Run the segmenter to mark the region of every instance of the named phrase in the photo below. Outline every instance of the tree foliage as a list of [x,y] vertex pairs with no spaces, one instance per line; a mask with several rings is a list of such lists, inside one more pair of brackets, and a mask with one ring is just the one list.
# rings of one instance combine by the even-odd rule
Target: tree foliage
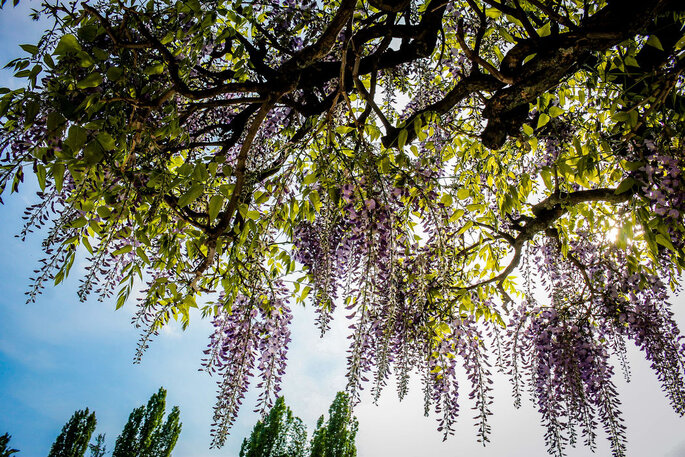
[[128,420],[116,441],[112,457],[169,457],[176,443],[181,430],[180,415],[180,409],[175,406],[168,415],[166,421],[163,421],[165,412],[166,398],[166,389],[160,388],[158,392],[152,395],[147,404],[134,409],[131,413]]
[[105,434],[98,434],[96,437],[95,442],[88,445],[90,451],[89,456],[92,457],[104,457],[105,453],[106,453]]
[[357,457],[355,441],[358,424],[357,420],[352,415],[349,396],[342,392],[338,392],[334,401],[329,409],[329,419],[324,424],[324,415],[320,417],[310,443],[310,457]]
[[51,448],[48,457],[83,457],[88,447],[91,436],[95,429],[97,422],[94,412],[90,413],[87,407],[85,410],[77,410],[63,427],[61,432],[56,439]]
[[12,448],[9,444],[11,437],[8,432],[0,436],[0,457],[10,457],[15,453],[19,452],[19,450]]
[[411,373],[423,379],[427,410],[433,407],[445,436],[451,433],[462,402],[457,373],[466,372],[479,441],[488,441],[492,364],[511,375],[516,405],[526,389],[539,410],[549,451],[558,455],[579,440],[594,449],[598,427],[604,428],[615,456],[625,454],[625,433],[614,383],[613,353],[622,361],[627,341],[635,343],[649,360],[676,413],[685,414],[685,348],[669,307],[668,293],[679,289],[685,258],[683,3],[679,0],[369,0],[248,2],[239,0],[122,2],[101,0],[93,3],[44,3],[41,13],[56,22],[37,45],[22,45],[28,56],[10,63],[27,86],[3,92],[0,104],[1,187],[15,191],[31,169],[40,185],[39,201],[27,209],[22,237],[45,225],[45,253],[27,297],[33,301],[46,283],[65,279],[79,251],[89,260],[78,296],[115,297],[121,308],[140,279],[146,283],[135,323],[142,328],[139,356],[153,335],[172,318],[189,324],[190,309],[200,306],[216,325],[203,366],[220,376],[213,444],[222,445],[253,375],[259,376],[259,408],[265,412],[275,399],[285,365],[292,301],[306,301],[317,310],[319,330],[324,333],[337,306],[344,306],[353,329],[348,360],[348,389],[355,402],[366,378],[377,396],[393,374],[402,398]]
[[240,452],[239,457],[304,457],[306,444],[306,429],[299,417],[294,416],[291,410],[285,403],[284,397],[279,397],[267,415],[255,425],[249,437],[244,439]]
[[279,397],[272,408],[266,416],[256,424],[250,436],[243,441],[239,457],[356,457],[355,437],[358,425],[357,420],[352,415],[349,395],[339,391],[329,410],[329,418],[326,422],[323,415],[319,418],[311,440],[307,447],[307,432],[300,418],[296,417],[285,403],[284,397]]
[[[174,406],[164,422],[166,390],[161,387],[158,392],[152,395],[148,404],[134,409],[116,442],[112,457],[170,457],[181,430],[180,413],[179,408]],[[63,428],[52,447],[48,457],[84,457],[86,450],[90,450],[89,457],[102,457],[106,454],[105,434],[98,434],[92,444],[90,440],[97,423],[94,411],[90,414],[88,408],[85,410],[77,410]],[[3,446],[2,436],[0,438],[0,446]]]

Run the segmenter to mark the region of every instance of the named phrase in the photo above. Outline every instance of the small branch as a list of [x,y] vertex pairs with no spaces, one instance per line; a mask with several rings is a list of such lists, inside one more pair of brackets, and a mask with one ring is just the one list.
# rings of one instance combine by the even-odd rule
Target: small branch
[[96,10],[88,4],[83,3],[82,6],[84,11],[97,18],[116,47],[131,49],[147,49],[153,46],[151,42],[138,42],[140,43],[132,42],[122,41],[117,38],[112,28],[111,23]]
[[189,108],[194,109],[201,109],[218,107],[238,105],[243,104],[254,104],[263,103],[266,99],[263,97],[255,97],[245,96],[243,97],[238,97],[226,99],[216,99],[207,101],[199,102],[195,102],[188,105]]
[[337,12],[322,34],[318,41],[311,45],[306,47],[296,54],[291,61],[287,62],[284,66],[292,65],[297,68],[302,69],[325,56],[333,46],[343,28],[352,16],[356,5],[356,0],[343,0]]
[[532,211],[535,217],[528,220],[526,224],[521,227],[521,231],[511,244],[514,250],[512,259],[507,267],[498,275],[468,286],[457,286],[452,288],[458,290],[471,290],[494,282],[501,283],[509,276],[518,265],[520,261],[522,249],[526,242],[532,239],[538,233],[546,230],[567,211],[569,207],[580,203],[593,202],[624,203],[634,196],[631,192],[616,194],[614,189],[604,188],[568,193],[563,193],[559,195],[552,195],[532,207]]
[[364,86],[361,80],[357,77],[355,80],[355,84],[357,89],[365,100],[373,110],[379,118],[383,124],[387,132],[394,128],[385,116],[381,109],[377,105],[369,93]]
[[513,78],[504,75],[496,68],[491,64],[477,54],[477,53],[470,49],[465,41],[463,29],[463,22],[460,20],[458,24],[456,36],[459,43],[462,49],[471,61],[480,65],[499,81],[507,85],[513,84],[514,80]]
[[520,5],[519,0],[514,0],[515,5],[516,9],[519,13],[517,17],[520,20],[529,36],[534,39],[538,39],[540,37],[535,28],[531,23],[527,15]]
[[259,93],[264,91],[268,88],[263,84],[254,82],[228,83],[204,89],[193,90],[181,79],[178,63],[175,57],[168,48],[161,43],[157,38],[153,36],[140,19],[136,17],[138,24],[138,28],[143,36],[152,43],[153,47],[158,50],[166,64],[169,71],[169,76],[177,91],[184,96],[193,100],[201,99],[228,93],[245,92]]
[[450,90],[444,98],[415,113],[411,116],[398,128],[393,127],[389,133],[382,138],[382,143],[386,148],[392,146],[397,147],[397,141],[400,133],[403,129],[407,131],[407,143],[413,141],[416,137],[415,129],[413,127],[416,120],[428,113],[433,113],[442,114],[446,113],[465,98],[474,93],[482,90],[489,91],[493,91],[502,87],[502,83],[490,75],[479,73],[472,73],[471,75],[458,81],[454,88]]
[[215,227],[210,230],[211,237],[217,238],[226,231],[229,226],[234,213],[237,209],[245,181],[246,167],[249,150],[260,127],[266,116],[277,100],[278,96],[270,96],[260,107],[248,130],[240,150],[236,161],[235,172],[236,179],[233,191],[227,207],[220,215],[220,221]]
[[208,218],[207,214],[203,213],[200,213],[188,208],[182,208],[178,206],[178,198],[169,194],[164,194],[163,198],[166,204],[184,221],[203,231],[207,231],[209,227],[206,225],[199,222],[194,218]]
[[538,0],[526,0],[531,4],[539,8],[543,12],[551,19],[560,24],[570,29],[571,31],[578,27],[567,17],[560,14],[556,12],[550,8],[542,2]]

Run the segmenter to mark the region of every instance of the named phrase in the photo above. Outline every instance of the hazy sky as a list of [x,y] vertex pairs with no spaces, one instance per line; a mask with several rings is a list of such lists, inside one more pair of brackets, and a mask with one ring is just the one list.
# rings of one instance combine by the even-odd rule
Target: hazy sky
[[[25,244],[13,237],[19,230],[22,211],[33,199],[34,183],[25,184],[20,195],[2,195],[6,203],[0,211],[0,433],[9,432],[13,436],[11,444],[21,450],[20,457],[46,456],[54,439],[74,410],[87,407],[97,412],[98,433],[106,433],[110,452],[131,410],[145,402],[162,385],[168,390],[167,405],[180,405],[183,430],[173,455],[177,457],[237,456],[240,444],[258,418],[252,411],[255,395],[248,396],[227,445],[221,450],[209,450],[209,432],[215,393],[215,380],[198,369],[211,327],[196,314],[188,332],[173,326],[155,339],[140,365],[131,364],[139,333],[130,324],[133,302],[115,313],[113,303],[78,303],[75,293],[80,265],[75,265],[71,278],[59,287],[48,287],[35,305],[23,303],[29,279],[40,258],[40,235],[31,237]],[[416,382],[404,402],[398,403],[391,383],[376,407],[366,395],[355,411],[360,423],[357,445],[359,457],[470,456],[546,456],[538,417],[528,401],[518,412],[511,406],[510,385],[505,377],[497,376],[491,442],[485,449],[476,441],[465,381],[463,392],[462,416],[455,436],[443,443],[434,417],[423,418],[423,395]],[[346,321],[339,319],[323,341],[313,327],[313,315],[309,310],[297,308],[287,374],[282,391],[295,414],[302,418],[311,431],[319,415],[326,412],[336,392],[345,386]],[[633,380],[627,385],[619,375],[616,382],[622,395],[628,432],[630,456],[685,457],[685,420],[673,414],[646,362],[631,348]],[[0,63],[22,54],[17,44],[36,42],[41,26],[27,19],[27,9],[37,3],[24,0],[16,10],[6,6],[0,13]],[[676,298],[676,311],[681,327],[685,328],[685,298]],[[608,455],[608,447],[600,430],[597,455]],[[570,449],[568,456],[593,456],[587,448]],[[15,85],[7,71],[0,72],[0,86]]]

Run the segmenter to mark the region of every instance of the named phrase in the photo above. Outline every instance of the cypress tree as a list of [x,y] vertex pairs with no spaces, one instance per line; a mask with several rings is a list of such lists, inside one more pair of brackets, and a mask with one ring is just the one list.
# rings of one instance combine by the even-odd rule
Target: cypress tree
[[306,438],[306,430],[300,418],[294,416],[291,410],[286,405],[283,397],[279,397],[267,416],[262,420],[258,421],[249,438],[243,440],[239,457],[304,457]]
[[181,430],[180,415],[180,411],[178,407],[174,406],[169,414],[165,423],[154,432],[148,456],[153,457],[169,457],[176,443]]
[[117,439],[112,457],[169,457],[181,431],[180,414],[178,407],[173,408],[164,424],[162,422],[165,410],[166,390],[161,387],[158,392],[152,395],[147,405],[136,408],[131,412],[129,419],[120,435]]
[[95,413],[90,413],[87,407],[85,410],[77,410],[63,427],[61,432],[53,444],[47,457],[82,457],[87,449],[92,434],[96,426],[96,420]]
[[112,457],[137,457],[139,450],[139,445],[138,434],[144,414],[145,407],[141,406],[133,410],[129,416],[129,418],[122,431],[116,441]]
[[322,414],[318,419],[315,431],[314,431],[310,445],[310,457],[325,457],[326,453],[326,426],[324,421],[324,417]]
[[310,443],[310,457],[356,457],[356,449],[355,440],[358,427],[358,422],[351,414],[349,398],[344,392],[338,392],[329,410],[329,418],[324,427],[323,416],[320,417],[317,423],[317,427]]
[[19,452],[17,449],[14,449],[9,446],[9,442],[12,436],[5,432],[0,438],[0,457],[11,457],[12,454]]

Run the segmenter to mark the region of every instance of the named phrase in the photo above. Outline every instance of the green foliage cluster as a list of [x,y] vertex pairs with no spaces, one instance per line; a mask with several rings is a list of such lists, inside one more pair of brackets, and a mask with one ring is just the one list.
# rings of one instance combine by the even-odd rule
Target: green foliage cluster
[[20,451],[12,448],[9,444],[11,437],[12,436],[7,433],[0,436],[0,457],[10,457],[16,453]]
[[[152,395],[148,403],[133,410],[122,432],[117,439],[112,457],[169,457],[176,443],[181,430],[180,413],[179,408],[174,406],[164,422],[166,390],[161,387],[158,392]],[[86,451],[90,449],[89,457],[104,457],[106,450],[104,434],[98,434],[93,443],[89,444],[97,423],[94,411],[90,413],[87,409],[76,411],[65,425],[52,446],[48,457],[83,457]]]
[[243,441],[239,457],[262,457],[303,456],[306,445],[306,429],[300,418],[294,416],[291,410],[285,403],[284,397],[279,397],[272,408],[264,419],[257,422],[250,436]]
[[319,418],[309,446],[310,452],[310,457],[356,457],[357,453],[355,443],[355,439],[358,428],[358,422],[352,415],[350,407],[350,398],[345,394],[339,391],[329,410],[329,418],[325,423],[323,415]]
[[95,429],[97,421],[94,412],[89,412],[88,407],[84,410],[77,410],[65,425],[53,444],[47,457],[83,457],[88,447],[92,434]]
[[315,431],[308,446],[306,442],[307,434],[306,429],[301,420],[294,416],[290,408],[286,406],[284,397],[279,397],[265,418],[259,421],[253,429],[250,436],[243,441],[239,456],[244,457],[356,457],[355,439],[358,425],[350,410],[349,398],[346,394],[339,392],[329,410],[329,419],[325,423],[323,414],[318,420]]
[[121,434],[117,439],[112,457],[169,457],[175,445],[181,430],[180,411],[178,407],[174,406],[164,422],[166,391],[162,387],[158,392],[152,395],[146,406],[141,406],[133,410]]

